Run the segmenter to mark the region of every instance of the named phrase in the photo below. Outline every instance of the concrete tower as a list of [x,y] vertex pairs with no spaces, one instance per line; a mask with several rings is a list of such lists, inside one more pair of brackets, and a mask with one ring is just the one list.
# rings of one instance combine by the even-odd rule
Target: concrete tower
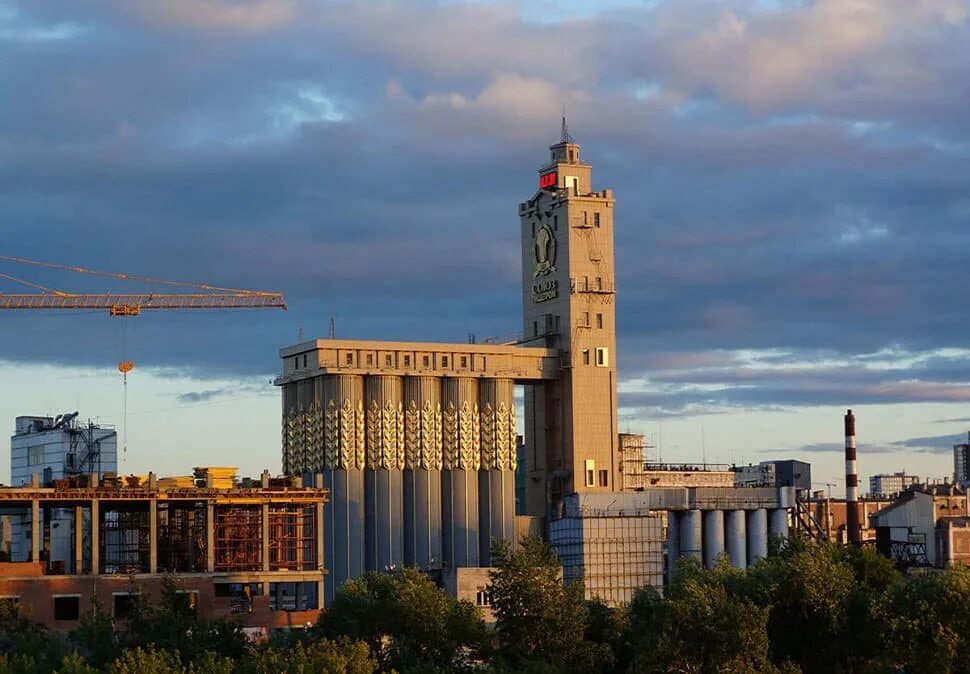
[[612,190],[592,191],[591,166],[582,161],[578,144],[568,135],[564,118],[560,142],[551,146],[550,162],[540,169],[538,189],[528,201],[519,205],[522,238],[523,310],[525,345],[554,348],[560,353],[561,375],[556,381],[526,387],[525,418],[527,481],[526,510],[531,515],[549,515],[559,508],[562,497],[573,492],[606,492],[621,489],[617,481],[619,460],[617,428],[613,226],[614,200]]

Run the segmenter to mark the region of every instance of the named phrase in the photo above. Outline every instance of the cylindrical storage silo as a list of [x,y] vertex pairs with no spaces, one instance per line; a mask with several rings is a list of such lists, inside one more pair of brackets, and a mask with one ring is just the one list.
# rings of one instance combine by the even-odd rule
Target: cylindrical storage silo
[[667,584],[672,583],[676,571],[676,567],[681,555],[680,550],[680,528],[681,512],[671,510],[666,512],[667,522]]
[[770,510],[769,521],[769,538],[774,539],[779,537],[787,539],[789,530],[788,513],[787,509],[781,508]]
[[704,511],[703,520],[703,539],[704,543],[703,560],[706,568],[713,568],[724,551],[724,513],[720,510]]
[[480,430],[478,381],[473,378],[444,378],[442,382],[442,527],[443,561],[447,567],[474,567],[479,565],[479,523],[478,472],[480,464]]
[[726,548],[729,560],[733,567],[743,569],[747,566],[746,538],[745,534],[746,528],[745,512],[741,510],[732,510],[725,513],[725,526]]
[[700,510],[692,509],[684,512],[681,517],[680,524],[680,557],[702,559],[702,514]]
[[365,565],[368,570],[384,570],[403,566],[403,474],[404,454],[402,441],[404,417],[402,399],[402,377],[393,375],[366,376],[365,385],[365,435],[366,457],[365,484]]
[[767,519],[767,514],[765,509],[756,509],[747,511],[746,531],[747,539],[748,566],[752,565],[759,560],[767,557],[767,542],[768,538]]
[[404,379],[404,454],[405,468],[403,477],[404,495],[403,513],[404,517],[404,564],[424,569],[440,568],[442,560],[441,481],[441,378],[426,376],[413,376]]
[[515,429],[514,384],[512,380],[487,378],[480,381],[480,425],[481,459],[479,477],[480,564],[488,567],[491,563],[491,547],[493,540],[515,541]]
[[322,448],[322,470],[325,487],[330,491],[328,503],[324,509],[324,563],[327,570],[324,588],[324,605],[332,601],[336,590],[345,580],[362,575],[365,567],[364,436],[363,377],[356,375],[327,375],[323,380],[319,398],[323,411]]

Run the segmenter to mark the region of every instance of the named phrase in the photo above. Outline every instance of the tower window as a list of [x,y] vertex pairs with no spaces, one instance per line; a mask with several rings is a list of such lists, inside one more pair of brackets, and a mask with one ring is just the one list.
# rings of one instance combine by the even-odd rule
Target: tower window
[[583,319],[583,327],[589,327],[590,325],[590,314],[587,310],[587,312],[584,312]]
[[558,215],[554,215],[553,218],[553,229],[556,230],[558,229]]
[[307,366],[307,355],[305,354],[303,354],[303,367],[306,368]]
[[393,359],[392,355],[388,354],[387,356],[386,354],[385,362],[387,367],[391,367],[393,364]]
[[430,361],[429,356],[425,355],[424,357],[423,355],[423,366],[425,367],[429,367],[430,363]]
[[539,335],[538,326],[538,322],[534,320],[533,324],[534,332],[534,336],[538,336]]
[[590,487],[595,487],[595,460],[586,459],[585,462],[585,486]]
[[373,364],[373,355],[371,354],[367,354],[366,358],[366,362],[367,366],[372,366]]
[[460,359],[460,367],[464,369],[465,368],[467,368],[467,356],[462,356]]
[[410,355],[404,355],[403,359],[405,368],[409,368],[411,363]]
[[443,356],[441,360],[441,365],[444,369],[448,367],[448,358],[447,356]]
[[608,487],[608,470],[602,468],[599,472],[599,487]]
[[602,367],[608,367],[609,363],[608,348],[602,347],[596,348],[596,365]]
[[353,358],[353,353],[347,353],[346,356],[346,364],[352,366],[354,361]]
[[597,291],[601,291],[603,289],[602,284],[602,278],[600,277],[596,277],[595,282]]
[[594,227],[599,228],[601,223],[600,222],[600,213],[596,211],[593,215],[593,221]]
[[583,364],[585,365],[589,365],[590,363],[590,353],[589,349],[584,349],[582,353],[583,357]]
[[295,357],[294,358],[293,365],[294,369],[299,369],[299,357],[297,356]]
[[599,330],[603,328],[603,314],[601,313],[597,313],[596,316],[596,326]]

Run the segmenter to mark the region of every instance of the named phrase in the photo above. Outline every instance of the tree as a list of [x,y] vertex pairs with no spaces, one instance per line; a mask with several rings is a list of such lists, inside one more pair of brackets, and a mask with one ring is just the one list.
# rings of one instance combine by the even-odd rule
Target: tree
[[359,578],[347,581],[339,589],[331,606],[322,616],[319,625],[322,634],[331,638],[345,637],[364,641],[372,652],[380,655],[386,667],[407,671],[422,668],[428,671],[457,671],[469,668],[479,657],[487,639],[485,626],[477,608],[467,602],[455,599],[434,584],[424,573],[412,567],[389,573],[370,572]]
[[564,585],[561,577],[562,568],[553,550],[537,537],[524,538],[520,549],[514,549],[508,541],[496,541],[492,553],[497,568],[490,573],[490,589],[500,651],[506,664],[514,668],[546,664],[556,671],[598,672],[613,661],[609,646],[592,643],[585,638],[589,613],[584,600],[584,589],[581,582]]
[[97,668],[102,668],[119,656],[121,651],[113,623],[110,616],[104,608],[100,601],[95,597],[90,610],[82,615],[78,626],[69,634],[69,640],[79,652],[85,662]]
[[53,637],[44,625],[34,622],[21,612],[21,607],[16,601],[0,601],[0,656],[5,656],[1,666],[10,672],[50,671],[61,659],[63,653],[59,640]]
[[941,572],[932,571],[914,574],[903,584],[895,588],[892,599],[893,630],[892,647],[898,661],[905,665],[905,671],[917,673],[944,672],[952,674],[965,674],[970,672],[970,568],[954,567]]
[[312,643],[306,644],[296,639],[290,647],[280,648],[269,645],[254,650],[251,656],[244,661],[236,671],[240,674],[306,674],[310,672],[326,672],[330,674],[372,674],[378,670],[379,664],[364,642],[343,639],[336,642],[324,639]]
[[664,598],[654,587],[646,587],[636,593],[630,607],[630,632],[634,647],[631,671],[639,672],[703,672],[748,673],[777,671],[769,659],[768,610],[729,590],[736,580],[737,571],[723,565],[712,571],[704,570],[696,560],[684,560],[678,568],[675,580]]

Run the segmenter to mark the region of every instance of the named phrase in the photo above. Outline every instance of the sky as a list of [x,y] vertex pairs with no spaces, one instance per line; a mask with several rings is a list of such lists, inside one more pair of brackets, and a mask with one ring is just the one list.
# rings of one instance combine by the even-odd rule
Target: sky
[[[951,447],[970,427],[966,276],[970,225],[970,8],[964,0],[508,1],[108,0],[0,2],[0,253],[118,272],[284,292],[289,311],[166,312],[119,320],[100,313],[0,311],[0,423],[12,432],[14,416],[72,411],[128,431],[124,472],[183,474],[199,463],[238,465],[246,473],[280,469],[280,399],[272,383],[281,346],[326,333],[332,315],[338,337],[464,342],[469,335],[509,337],[521,332],[517,203],[531,197],[563,112],[593,171],[594,189],[615,189],[621,427],[646,434],[663,461],[753,462],[782,457],[811,461],[816,488],[842,492],[842,413],[851,406],[858,418],[861,476],[899,470],[939,479],[952,473]],[[119,289],[111,280],[0,263],[0,271],[63,290],[100,292]],[[128,386],[128,423],[122,424],[122,386],[116,363],[134,360]],[[29,290],[0,278],[2,293]]]

